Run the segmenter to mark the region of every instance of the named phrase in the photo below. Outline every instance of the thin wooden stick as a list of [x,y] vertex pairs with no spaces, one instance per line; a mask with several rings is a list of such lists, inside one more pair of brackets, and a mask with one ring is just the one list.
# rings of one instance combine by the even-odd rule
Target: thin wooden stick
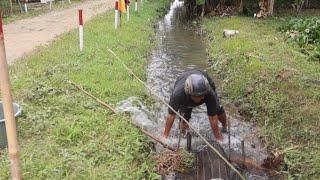
[[229,162],[231,158],[231,126],[229,118],[228,121],[228,148],[229,150],[228,157]]
[[[115,114],[117,114],[117,113],[114,108],[109,105],[98,98],[94,96],[88,92],[86,91],[78,85],[70,80],[69,79],[69,83],[81,91],[85,94],[93,99],[104,107],[108,108],[110,110]],[[136,128],[140,129],[142,133],[143,133],[154,140],[161,144],[164,147],[172,151],[177,151],[174,148],[161,141],[159,138],[153,135],[147,131],[143,129],[143,128],[136,124],[131,121],[130,121]]]
[[5,121],[6,130],[8,142],[9,157],[11,165],[11,173],[12,179],[19,180],[21,179],[21,173],[19,153],[19,147],[18,140],[17,136],[16,123],[14,115],[14,111],[13,107],[11,91],[10,86],[10,81],[9,77],[8,66],[6,58],[6,54],[5,50],[3,30],[2,23],[2,17],[0,17],[0,88],[3,99],[3,105]]
[[90,97],[103,106],[107,108],[112,111],[112,112],[116,114],[116,110],[112,107],[96,97],[91,94],[83,89],[82,87],[73,82],[69,80],[69,83],[75,87],[79,90],[83,92],[85,94]]
[[[242,159],[244,163],[246,159],[245,155],[246,157],[245,152],[245,141],[243,140],[241,141],[242,155]],[[244,168],[246,168],[245,162],[243,165],[244,165]]]

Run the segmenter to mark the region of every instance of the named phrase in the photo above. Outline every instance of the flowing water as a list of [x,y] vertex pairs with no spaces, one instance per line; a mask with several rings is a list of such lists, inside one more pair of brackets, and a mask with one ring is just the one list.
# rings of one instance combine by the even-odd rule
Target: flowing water
[[[175,80],[183,71],[191,69],[200,69],[205,70],[208,66],[208,59],[206,49],[206,41],[199,35],[195,32],[194,24],[186,19],[185,10],[183,1],[174,0],[171,5],[169,12],[165,16],[157,25],[157,32],[158,44],[153,51],[148,63],[147,82],[148,86],[156,93],[168,102]],[[267,155],[255,133],[258,129],[254,125],[247,122],[241,121],[241,118],[234,109],[226,108],[231,127],[231,147],[230,152],[236,155],[242,153],[241,148],[241,141],[245,139],[245,151],[246,157],[252,159],[260,165]],[[165,119],[167,108],[163,103],[154,103],[151,107],[147,107],[134,96],[119,103],[117,110],[121,112],[130,112],[135,123],[143,127],[150,132],[160,137],[164,131]],[[214,140],[213,134],[206,113],[205,105],[193,109],[192,116],[190,120],[191,125],[197,129],[208,140]],[[179,130],[178,129],[178,121],[177,118],[171,131],[170,136],[165,142],[174,147],[177,146]],[[195,133],[190,131],[192,135],[192,150],[196,151],[202,148],[205,144]],[[223,134],[224,140],[221,144],[227,154],[229,153],[228,142],[228,134]],[[186,138],[181,139],[181,146],[186,146]],[[247,174],[249,179],[256,179],[254,174]],[[161,150],[161,146],[157,146],[157,150]],[[260,179],[265,177],[258,176]]]

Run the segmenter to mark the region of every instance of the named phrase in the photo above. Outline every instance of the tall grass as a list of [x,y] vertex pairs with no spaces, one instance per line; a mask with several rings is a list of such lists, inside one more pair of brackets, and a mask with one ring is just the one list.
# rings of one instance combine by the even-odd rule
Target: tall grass
[[[265,142],[266,148],[278,151],[286,151],[286,155],[284,161],[284,165],[278,170],[281,175],[285,175],[289,179],[315,179],[320,177],[319,170],[320,158],[320,146],[318,138],[320,130],[319,121],[320,113],[319,109],[320,105],[320,95],[319,86],[316,82],[320,79],[319,63],[314,61],[307,61],[308,57],[300,52],[300,47],[287,43],[284,35],[276,30],[285,23],[277,19],[256,20],[248,17],[234,17],[232,18],[224,18],[204,19],[203,24],[204,28],[211,40],[209,50],[213,63],[212,70],[223,79],[222,87],[233,103],[239,105],[239,110],[248,116],[248,120],[258,123],[261,128],[261,139]],[[222,36],[223,29],[235,29],[240,31],[239,35],[233,38],[225,39]]]

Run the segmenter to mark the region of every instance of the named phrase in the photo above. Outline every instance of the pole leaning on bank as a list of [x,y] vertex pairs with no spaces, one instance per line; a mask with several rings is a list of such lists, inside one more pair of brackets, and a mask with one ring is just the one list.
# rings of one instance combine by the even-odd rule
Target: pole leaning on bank
[[2,17],[0,17],[0,89],[2,96],[4,114],[6,130],[7,133],[8,145],[9,156],[11,168],[11,176],[13,180],[20,180],[21,178],[21,172],[19,154],[19,147],[17,135],[16,120],[15,122],[14,112],[11,93],[9,76],[8,67],[5,50],[4,39],[2,20]]

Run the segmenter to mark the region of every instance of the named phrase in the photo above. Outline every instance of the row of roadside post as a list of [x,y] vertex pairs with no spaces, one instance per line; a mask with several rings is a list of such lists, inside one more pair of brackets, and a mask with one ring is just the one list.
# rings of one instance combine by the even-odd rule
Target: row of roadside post
[[[122,14],[126,14],[127,15],[126,18],[127,21],[130,21],[130,0],[116,0],[115,3],[115,24],[114,22],[115,29],[119,28],[121,26]],[[79,45],[80,51],[83,51],[84,45],[84,36],[83,17],[83,10],[80,9],[78,15],[79,13]],[[140,7],[138,1],[139,0],[135,0],[135,11],[137,12],[142,9],[143,1],[144,0],[140,0]]]
[[[24,0],[24,2],[23,9],[21,6],[21,11],[25,11],[23,12],[28,13],[28,1],[30,0]],[[52,7],[52,2],[55,0],[41,0],[40,3],[45,4],[49,4],[49,8],[51,11]],[[71,4],[71,0],[68,0],[68,3]],[[20,3],[20,0],[17,1]]]

